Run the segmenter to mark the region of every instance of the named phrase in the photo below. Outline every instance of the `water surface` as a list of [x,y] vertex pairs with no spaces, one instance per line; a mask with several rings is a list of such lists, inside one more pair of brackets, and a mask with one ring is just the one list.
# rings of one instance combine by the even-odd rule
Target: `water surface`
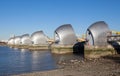
[[72,54],[65,54],[63,55],[53,54],[49,51],[51,50],[41,51],[31,51],[23,49],[11,48],[3,46],[0,46],[0,76],[12,75],[24,73],[29,73],[31,72],[42,71],[56,69],[57,67],[57,63],[65,61],[68,61],[76,59],[82,60],[83,58],[80,56]]
[[9,48],[10,47],[0,46],[0,76],[10,75],[24,73],[39,71],[49,70],[57,68],[54,60],[49,50],[47,51],[31,51],[23,49],[24,50]]

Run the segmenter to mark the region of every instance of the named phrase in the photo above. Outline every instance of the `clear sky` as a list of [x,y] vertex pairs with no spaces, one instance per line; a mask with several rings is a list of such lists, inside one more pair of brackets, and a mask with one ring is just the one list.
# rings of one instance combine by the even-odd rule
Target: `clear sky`
[[19,35],[21,35],[27,33],[31,35],[32,33],[36,31],[43,30],[45,34],[49,36],[49,37],[53,37],[54,31],[56,28],[63,24],[70,24],[72,25],[75,32],[75,33],[80,35],[83,33],[85,33],[87,28],[92,24],[97,21],[104,21],[108,24],[110,29],[120,31],[120,0],[0,0],[0,40],[5,39],[9,39],[10,36],[14,34],[18,36]]

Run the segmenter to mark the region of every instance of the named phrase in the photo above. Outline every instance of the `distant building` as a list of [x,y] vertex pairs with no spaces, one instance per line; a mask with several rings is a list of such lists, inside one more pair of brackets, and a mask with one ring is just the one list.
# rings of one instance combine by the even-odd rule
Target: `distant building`
[[103,46],[107,45],[107,33],[110,31],[108,25],[103,21],[100,21],[96,22],[89,27],[88,28],[86,33],[86,37],[88,41],[88,44],[91,45],[99,46]]
[[29,34],[25,34],[21,36],[21,44],[23,45],[27,45],[32,44]]
[[31,36],[31,38],[32,44],[39,45],[48,45],[48,42],[49,38],[42,32],[44,31],[38,31],[34,32]]
[[0,40],[0,42],[4,42],[7,43],[9,41],[7,40]]
[[66,45],[72,45],[76,43],[77,38],[73,29],[71,25],[72,24],[64,24],[66,25],[62,25],[55,30],[54,33],[55,44]]
[[20,36],[16,36],[14,39],[15,45],[20,45],[21,43],[21,37]]

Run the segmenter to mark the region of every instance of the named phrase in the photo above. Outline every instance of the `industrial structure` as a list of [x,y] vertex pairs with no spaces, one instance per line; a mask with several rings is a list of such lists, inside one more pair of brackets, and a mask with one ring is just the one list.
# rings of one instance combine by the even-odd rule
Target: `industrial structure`
[[86,34],[86,38],[88,41],[89,46],[90,45],[97,46],[104,46],[108,45],[107,40],[107,35],[110,30],[109,29],[108,25],[103,21],[99,21],[94,23],[89,27],[88,28]]
[[[108,26],[104,21],[99,21],[94,23],[87,28],[86,34],[81,35],[81,36],[77,37],[73,29],[71,24],[65,24],[58,27],[54,32],[54,38],[52,39],[45,35],[43,31],[38,31],[34,32],[30,37],[29,34],[25,34],[21,36],[17,36],[11,37],[8,41],[8,46],[12,47],[13,48],[26,49],[34,51],[41,50],[49,50],[53,53],[59,54],[74,53],[78,54],[84,57],[91,57],[89,58],[99,57],[107,55],[112,55],[117,53],[120,54],[120,32],[118,31],[111,31]],[[2,43],[1,43],[2,45],[4,44]]]
[[14,39],[15,45],[20,45],[21,43],[21,37],[20,36],[16,36]]
[[44,31],[36,31],[38,32],[34,32],[31,36],[31,38],[32,44],[37,45],[48,45],[48,42],[46,42],[50,39],[42,32]]
[[77,38],[73,29],[71,25],[72,24],[65,24],[61,26],[56,29],[54,33],[55,44],[64,45],[72,45],[76,43]]
[[11,37],[8,41],[8,45],[14,45],[15,44],[14,39],[14,37]]
[[25,34],[21,36],[21,44],[24,45],[28,45],[32,44],[29,34]]

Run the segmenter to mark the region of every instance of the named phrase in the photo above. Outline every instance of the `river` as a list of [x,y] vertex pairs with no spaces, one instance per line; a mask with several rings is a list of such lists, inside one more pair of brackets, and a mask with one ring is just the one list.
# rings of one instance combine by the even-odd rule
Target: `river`
[[31,51],[23,49],[10,48],[5,46],[0,46],[0,76],[13,75],[24,73],[28,73],[33,72],[42,71],[56,69],[57,67],[56,63],[61,62],[65,60],[68,61],[66,60],[77,59],[75,58],[79,59],[81,57],[72,54],[60,55],[56,55],[51,53],[50,50],[42,51]]

